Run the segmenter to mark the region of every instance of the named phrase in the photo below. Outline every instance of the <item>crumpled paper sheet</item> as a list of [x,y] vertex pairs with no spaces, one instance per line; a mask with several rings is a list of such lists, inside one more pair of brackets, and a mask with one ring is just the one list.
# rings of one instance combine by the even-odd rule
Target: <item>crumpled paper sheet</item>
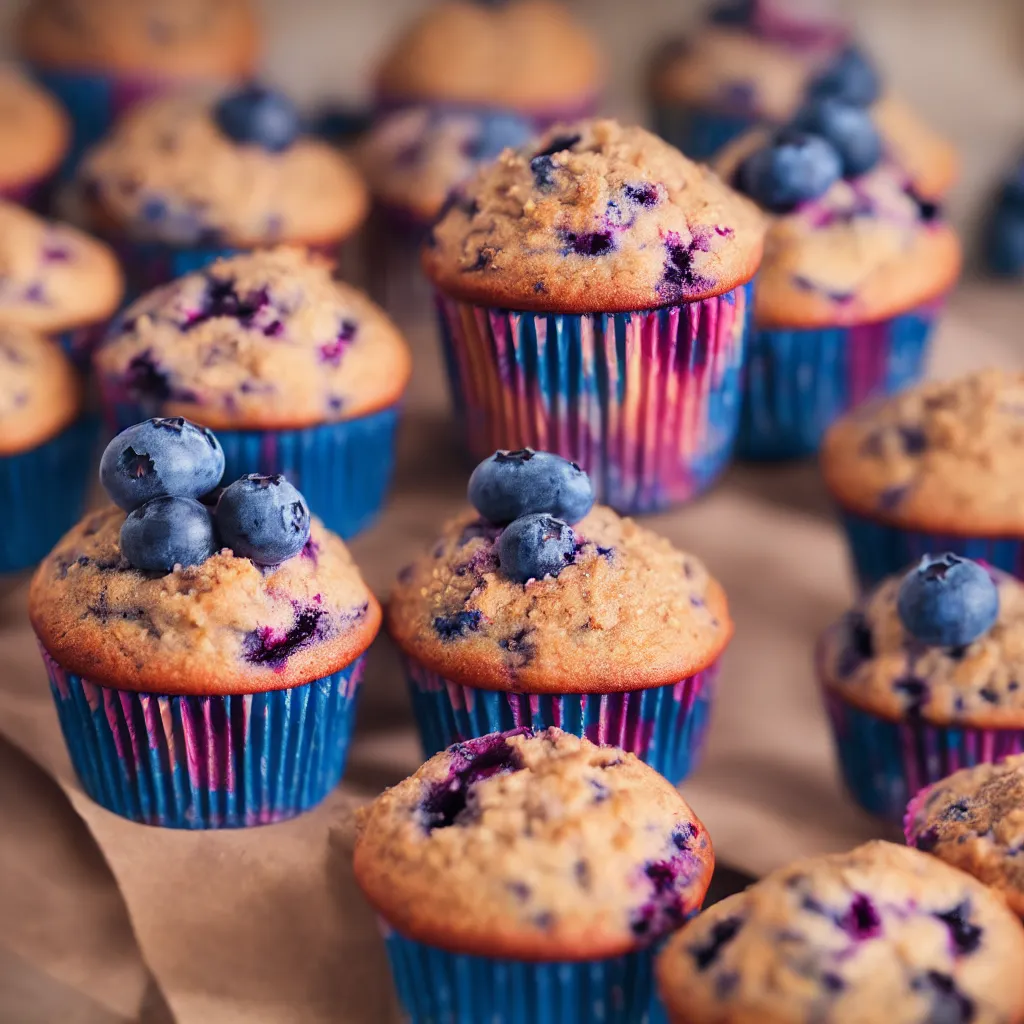
[[[319,809],[293,822],[240,832],[191,834],[132,825],[95,806],[81,791],[70,769],[40,661],[25,619],[25,586],[0,599],[0,733],[9,745],[0,747],[0,1019],[22,1022],[230,1024],[386,1024],[396,1018],[382,945],[353,881],[349,861],[355,807],[417,767],[419,755],[394,651],[381,639],[372,652],[346,781]],[[828,734],[810,666],[815,634],[842,611],[852,595],[844,551],[813,466],[737,467],[714,493],[686,509],[650,518],[650,525],[703,558],[726,587],[738,627],[727,654],[706,762],[682,789],[711,831],[720,859],[758,874],[801,854],[842,849],[880,833],[879,826],[849,804],[838,787]],[[429,322],[413,337],[416,360],[394,497],[378,526],[352,545],[370,585],[383,596],[400,567],[433,539],[442,520],[460,507],[467,469],[455,456],[444,381]],[[935,363],[942,376],[990,363],[1020,366],[1019,331],[1024,305],[1020,290],[972,287],[958,294],[939,333]],[[52,1008],[69,1005],[68,994],[79,997],[74,1012]]]

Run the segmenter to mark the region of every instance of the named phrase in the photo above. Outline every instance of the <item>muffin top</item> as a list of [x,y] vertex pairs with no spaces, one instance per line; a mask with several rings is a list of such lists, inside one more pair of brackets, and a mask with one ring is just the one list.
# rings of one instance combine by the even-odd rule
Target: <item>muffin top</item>
[[25,326],[47,332],[56,332],[101,321],[113,314],[123,295],[123,277],[116,257],[107,245],[68,225],[45,220],[16,204],[0,201],[0,324]]
[[991,369],[947,381],[923,383],[888,399],[869,402],[835,423],[824,439],[821,463],[826,485],[838,502],[847,509],[896,525],[926,532],[981,536],[1019,535],[1024,529],[1024,373]]
[[751,279],[761,259],[764,221],[753,204],[730,189],[708,168],[694,163],[650,132],[608,120],[592,120],[557,126],[523,149],[505,151],[496,162],[480,170],[449,202],[425,248],[423,262],[427,273],[443,292],[484,305],[557,312],[614,312],[655,308],[722,294]]
[[561,4],[547,0],[518,0],[497,4],[484,4],[462,0],[448,0],[433,5],[401,34],[379,65],[376,79],[378,95],[389,101],[424,101],[506,108],[528,114],[546,115],[573,112],[596,97],[603,85],[603,61],[592,39]]
[[46,67],[104,71],[137,72],[167,76],[247,76],[258,60],[259,28],[250,0],[31,0],[24,10],[19,27],[19,43],[21,55]]
[[[953,285],[961,267],[961,250],[955,234],[933,203],[922,200],[908,181],[905,171],[884,159],[867,172],[853,177],[839,177],[820,195],[784,212],[767,213],[770,218],[754,300],[754,317],[761,326],[803,328],[859,325],[905,313],[940,297]],[[733,143],[715,162],[726,181],[739,180],[744,159],[769,142],[769,132],[754,130]]]
[[217,105],[198,95],[178,95],[152,100],[132,108],[105,139],[87,153],[78,171],[80,189],[96,228],[177,245],[233,246],[246,248],[282,242],[311,245],[329,244],[349,236],[364,219],[368,205],[368,190],[350,161],[327,143],[308,137],[299,137],[280,150],[229,136],[216,117]]
[[1019,853],[1024,847],[1024,755],[1014,755],[998,764],[983,764],[963,769],[923,790],[911,801],[905,822],[907,843],[929,853],[976,877],[988,886],[1001,892],[1017,915],[1024,915],[1024,867]]
[[76,418],[82,406],[82,394],[79,380],[68,358],[56,343],[24,327],[13,325],[0,325],[0,456],[12,455],[39,445],[55,436]]
[[1024,722],[1024,583],[995,570],[988,570],[998,589],[998,614],[994,625],[971,643],[946,646],[923,642],[908,631],[897,609],[902,576],[890,577],[861,599],[852,610],[823,634],[818,647],[819,668],[824,684],[850,702],[891,720],[924,720],[930,723],[1021,728]]
[[328,262],[297,249],[279,248],[224,259],[145,295],[127,309],[94,356],[102,387],[113,399],[141,406],[150,415],[186,416],[213,428],[290,428],[357,418],[394,404],[403,393],[411,371],[411,355],[402,337],[384,313],[359,291],[332,278]]
[[535,732],[526,728],[458,743],[433,757],[412,776],[385,792],[360,814],[354,873],[367,898],[389,925],[404,936],[454,951],[527,960],[574,960],[615,956],[654,942],[700,908],[713,871],[713,852],[707,832],[675,788],[633,754],[552,729]]
[[45,649],[62,668],[100,684],[141,692],[214,694],[258,692],[296,686],[338,671],[368,647],[379,627],[380,611],[343,542],[314,519],[309,540],[299,555],[267,568],[224,548],[200,564],[165,572],[143,572],[130,566],[121,551],[120,532],[126,517],[121,509],[111,505],[88,516],[65,535],[39,567],[32,582],[28,606],[33,626]]
[[657,965],[659,988],[672,1018],[699,1024],[859,1024],[1015,1024],[1024,1018],[1024,979],[1019,968],[1024,952],[1024,930],[1000,899],[971,877],[913,849],[876,840],[848,852],[799,860],[710,908],[671,938]]
[[687,37],[670,41],[654,58],[650,85],[656,101],[681,103],[758,120],[781,121],[790,116],[801,100],[812,76],[836,54],[846,39],[845,26],[833,21],[794,21],[765,3],[751,5],[754,15],[746,25],[706,23]]
[[425,225],[435,219],[452,189],[471,175],[480,165],[496,158],[506,146],[524,145],[532,134],[530,123],[517,115],[495,112],[459,110],[449,111],[424,106],[401,108],[381,118],[359,145],[358,162],[376,200],[392,211],[402,213]]
[[872,114],[885,142],[886,150],[892,162],[908,176],[916,195],[926,200],[940,201],[956,181],[959,173],[959,158],[955,147],[928,124],[902,99],[887,92],[872,106]]
[[502,529],[469,511],[448,523],[438,544],[403,571],[386,607],[389,633],[402,650],[446,679],[485,689],[565,693],[607,692],[659,686],[677,682],[712,665],[727,645],[733,629],[724,592],[698,559],[675,549],[668,540],[605,507],[597,506],[575,525],[572,559],[557,575],[517,583],[498,564]]
[[62,158],[67,148],[69,132],[68,120],[58,102],[12,67],[0,64],[0,189],[14,188],[48,176]]

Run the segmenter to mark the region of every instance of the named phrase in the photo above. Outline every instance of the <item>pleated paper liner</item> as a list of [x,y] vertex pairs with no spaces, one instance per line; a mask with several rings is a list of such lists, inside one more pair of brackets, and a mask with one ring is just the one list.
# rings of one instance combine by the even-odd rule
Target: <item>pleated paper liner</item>
[[632,752],[673,782],[683,779],[695,769],[703,753],[717,676],[717,665],[676,683],[650,689],[602,694],[533,694],[486,690],[458,685],[432,672],[414,660],[403,656],[412,703],[426,759],[456,742],[524,726],[541,729],[552,725],[600,744],[615,745]]
[[680,104],[655,103],[653,114],[654,130],[659,136],[693,160],[707,161],[727,145],[759,123],[756,118],[748,115],[720,113],[713,111],[687,107]]
[[88,796],[109,811],[142,824],[185,829],[242,828],[284,821],[314,807],[338,784],[344,771],[365,655],[335,674],[292,689],[223,696],[173,696],[125,691],[98,685],[64,670],[43,650],[59,719],[73,766]]
[[687,501],[708,487],[723,470],[730,457],[738,425],[744,340],[749,310],[749,285],[731,292],[694,303],[634,313],[583,315],[527,313],[471,306],[440,295],[438,301],[442,336],[455,407],[471,454],[480,460],[499,448],[531,447],[555,452],[581,465],[591,474],[599,500],[625,513],[651,511]]
[[918,381],[923,373],[937,308],[934,304],[885,321],[850,327],[799,330],[751,329],[744,375],[744,397],[737,456],[752,459],[786,459],[816,453],[827,429],[839,417],[870,398],[889,395]]

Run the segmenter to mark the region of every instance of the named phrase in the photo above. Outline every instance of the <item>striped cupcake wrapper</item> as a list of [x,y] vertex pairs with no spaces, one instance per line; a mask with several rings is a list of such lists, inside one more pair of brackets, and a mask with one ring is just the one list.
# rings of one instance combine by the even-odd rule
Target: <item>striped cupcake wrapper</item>
[[516,312],[472,306],[444,296],[438,297],[442,336],[455,407],[471,454],[480,460],[497,449],[530,447],[555,452],[582,465],[591,475],[599,500],[625,513],[647,512],[684,502],[710,486],[728,463],[738,425],[744,340],[750,304],[749,285],[720,296],[680,306],[631,313],[579,315]]
[[891,822],[901,823],[908,804],[920,790],[962,768],[996,761],[1024,751],[1024,729],[936,725],[920,720],[892,721],[855,706],[827,687],[825,701],[834,736],[843,781],[854,800],[871,814]]
[[14,455],[0,456],[0,489],[4,510],[4,524],[0,534],[0,574],[17,572],[34,566],[47,555],[56,542],[77,522],[85,508],[92,473],[94,450],[100,435],[99,421],[87,415],[41,446]]
[[452,953],[405,938],[382,924],[390,966],[406,1024],[623,1024],[664,1024],[666,1016],[655,991],[654,968],[657,946],[613,958],[575,962],[527,962]]
[[456,742],[525,726],[539,729],[555,726],[598,744],[618,746],[632,752],[672,781],[681,781],[697,767],[704,748],[717,676],[717,665],[675,683],[650,689],[600,694],[533,694],[486,690],[459,685],[434,673],[416,661],[403,655],[403,662],[426,759]]
[[[361,418],[291,430],[216,430],[225,455],[225,485],[249,473],[282,474],[302,492],[309,507],[331,530],[348,539],[370,526],[379,514],[389,490],[395,462],[395,440],[400,408],[396,405]],[[106,401],[108,423],[113,434],[156,414],[137,405]]]
[[87,794],[107,810],[138,823],[180,829],[242,828],[284,821],[316,806],[337,785],[344,771],[365,655],[335,674],[295,688],[260,693],[217,696],[172,696],[119,690],[92,683],[63,669],[43,650],[56,708],[72,764]]
[[656,104],[653,111],[654,130],[664,140],[694,160],[707,160],[735,139],[759,123],[756,117],[749,115],[734,115],[667,104]]
[[844,528],[857,581],[862,591],[867,591],[889,576],[906,571],[925,555],[951,552],[976,561],[981,561],[1024,580],[1024,537],[976,537],[909,530],[883,522],[840,508],[840,518]]
[[840,416],[870,398],[891,394],[917,381],[922,375],[937,309],[934,304],[886,321],[852,327],[809,330],[751,330],[744,376],[744,396],[737,450],[738,457],[752,459],[786,459],[816,453],[826,430]]

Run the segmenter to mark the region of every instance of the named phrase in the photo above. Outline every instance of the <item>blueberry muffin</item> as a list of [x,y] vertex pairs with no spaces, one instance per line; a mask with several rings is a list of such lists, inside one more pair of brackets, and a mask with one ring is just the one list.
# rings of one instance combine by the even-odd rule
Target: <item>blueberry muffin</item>
[[348,537],[370,523],[381,506],[390,480],[399,404],[411,373],[411,357],[405,341],[384,314],[359,291],[334,279],[327,262],[295,248],[279,248],[224,259],[146,295],[126,310],[95,355],[95,366],[109,421],[119,429],[149,415],[185,416],[218,430],[226,455],[229,478],[247,472],[282,473],[300,488],[329,527]]
[[1019,852],[1024,841],[1024,755],[1016,754],[997,764],[982,764],[961,770],[921,791],[910,803],[904,823],[907,843],[969,873],[1002,895],[1018,916],[1024,916],[1024,879],[1019,862]]
[[578,467],[552,454],[529,450],[499,453],[479,466],[470,481],[470,497],[478,506],[447,523],[437,544],[402,571],[387,605],[387,626],[405,661],[413,701],[428,756],[456,741],[521,724],[560,726],[596,741],[626,747],[673,780],[687,775],[702,750],[718,661],[734,629],[723,589],[697,558],[675,549],[667,540],[604,507],[594,505],[589,481]]
[[27,328],[54,336],[77,364],[86,365],[90,353],[120,302],[123,292],[122,273],[113,252],[103,243],[66,224],[45,220],[14,204],[0,200],[0,325]]
[[924,786],[965,765],[994,760],[1019,750],[1024,739],[1024,699],[1018,685],[1024,674],[1024,585],[1015,578],[950,553],[924,557],[906,576],[886,579],[822,636],[818,648],[818,669],[834,733],[844,779],[855,799],[874,813],[899,822],[909,800]]
[[61,162],[69,143],[69,125],[63,110],[53,98],[12,67],[0,65],[0,195],[15,201],[30,203],[39,198],[40,191]]
[[874,402],[838,421],[826,436],[820,462],[826,487],[839,509],[858,578],[863,588],[901,570],[929,551],[950,550],[1020,576],[1024,571],[1024,517],[1021,513],[1024,431],[1020,411],[1024,402],[1024,374],[992,369],[941,382],[927,382],[891,398]]
[[775,132],[756,132],[735,142],[717,163],[722,175],[759,202],[771,218],[756,287],[739,446],[740,455],[756,458],[785,458],[815,453],[826,430],[840,415],[873,396],[894,392],[916,381],[923,371],[929,339],[943,300],[960,273],[961,253],[957,236],[934,204],[921,199],[900,169],[884,158],[878,127],[865,111],[829,100],[807,106],[790,126]]
[[411,1020],[434,1020],[443,1009],[457,1020],[492,1020],[503,1004],[502,976],[514,979],[524,1019],[541,1020],[561,1006],[564,1019],[601,1019],[618,1024],[645,1019],[651,1000],[652,946],[699,909],[714,869],[710,837],[679,793],[665,780],[626,751],[596,745],[553,728],[535,732],[524,728],[456,745],[430,759],[411,777],[385,792],[360,815],[354,865],[357,882],[381,918],[399,996]]
[[0,503],[3,507],[5,527],[0,536],[0,574],[12,573],[35,565],[81,514],[86,498],[91,450],[97,434],[96,425],[83,415],[82,384],[70,361],[56,343],[24,327],[0,324]]
[[189,94],[160,99],[138,107],[86,156],[79,170],[77,187],[88,223],[120,244],[139,291],[205,265],[218,255],[282,243],[333,251],[361,225],[369,206],[366,186],[350,161],[327,143],[303,135],[300,114],[285,95],[254,85],[214,100]]
[[584,116],[594,111],[604,83],[604,62],[589,34],[574,20],[565,6],[552,0],[512,0],[506,3],[481,4],[464,0],[447,0],[432,6],[402,32],[382,58],[375,77],[378,102],[383,108],[422,103],[444,108],[488,108],[518,113],[531,119],[539,129],[561,118]]
[[243,81],[256,69],[260,45],[258,25],[249,0],[29,0],[17,26],[17,49],[34,73],[64,104],[74,125],[74,141],[68,166],[72,167],[87,146],[99,141],[117,118],[142,98],[200,83]]
[[1024,982],[1019,967],[1024,951],[1024,931],[1002,901],[973,878],[915,850],[884,842],[872,842],[848,852],[803,859],[775,872],[743,892],[723,900],[675,934],[657,962],[658,984],[671,1021],[681,1024],[850,1024],[882,1020],[890,1024],[1015,1024],[1024,1019]]
[[182,828],[238,827],[282,820],[314,805],[336,784],[342,772],[365,651],[377,633],[381,611],[340,539],[312,517],[304,497],[282,477],[248,474],[219,491],[225,456],[214,433],[181,418],[145,420],[116,436],[103,454],[100,479],[115,504],[89,515],[60,540],[35,573],[29,596],[29,615],[40,642],[71,759],[88,794],[110,810],[139,822]]
[[729,458],[737,422],[739,381],[748,306],[747,284],[760,264],[765,223],[753,204],[730,189],[710,170],[694,163],[650,133],[607,119],[558,126],[519,151],[510,150],[479,172],[451,200],[424,247],[423,265],[440,296],[441,325],[456,404],[471,448],[479,458],[498,447],[552,448],[592,472],[600,499],[622,511],[646,511],[684,501],[711,484]]

